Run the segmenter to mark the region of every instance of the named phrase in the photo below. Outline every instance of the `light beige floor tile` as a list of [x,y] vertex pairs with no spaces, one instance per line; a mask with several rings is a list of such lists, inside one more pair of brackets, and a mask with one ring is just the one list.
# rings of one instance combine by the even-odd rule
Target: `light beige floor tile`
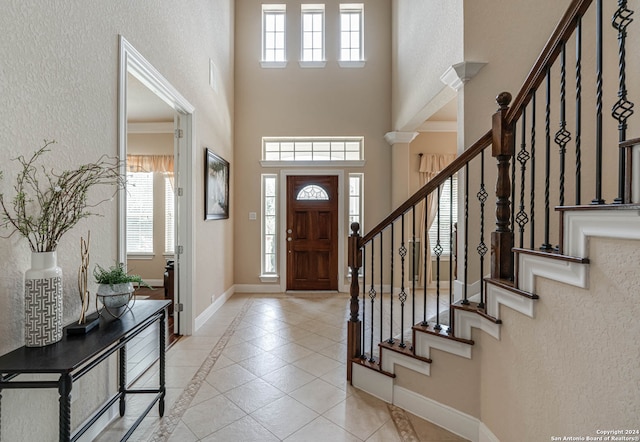
[[341,364],[341,365],[321,376],[321,379],[327,382],[336,387],[346,391],[350,395],[353,389],[350,384],[346,377],[346,364]]
[[329,346],[334,344],[335,342],[323,336],[314,333],[309,336],[302,339],[296,340],[296,343],[309,349],[317,352]]
[[[398,433],[398,432],[393,421],[391,420],[387,422],[383,426],[366,440],[366,442],[403,442],[403,440]],[[424,442],[431,441],[428,439],[424,439]]]
[[316,418],[318,414],[289,396],[285,396],[267,405],[250,414],[255,420],[279,438],[284,439],[298,430]]
[[267,374],[288,364],[287,362],[272,354],[268,353],[264,353],[257,356],[242,361],[238,364],[240,365],[255,375],[259,377]]
[[277,442],[280,440],[265,428],[258,423],[249,415],[241,419],[202,439],[201,442]]
[[180,421],[176,426],[174,430],[167,440],[169,442],[198,442],[199,438],[192,432],[184,422]]
[[210,372],[206,379],[207,382],[217,390],[223,393],[246,383],[256,378],[257,377],[239,365],[235,364],[219,370]]
[[345,400],[347,396],[346,391],[340,389],[320,379],[315,380],[290,393],[290,396],[302,403],[313,410],[321,414],[341,402]]
[[316,353],[292,363],[297,367],[302,369],[312,374],[317,377],[321,376],[341,365],[341,363],[335,360],[320,354]]
[[278,330],[275,333],[287,339],[291,342],[296,342],[299,340],[309,336],[313,333],[309,331],[300,327],[289,327]]
[[194,406],[200,403],[204,402],[217,396],[221,394],[221,393],[207,382],[202,382],[198,391],[192,399],[189,406]]
[[245,359],[255,356],[264,352],[263,350],[247,342],[243,342],[235,345],[228,346],[223,350],[222,355],[236,362],[239,362]]
[[289,340],[283,337],[273,333],[268,333],[264,335],[256,338],[249,341],[248,342],[265,351],[269,351],[287,344],[289,343]]
[[266,375],[262,376],[262,379],[286,393],[291,392],[315,379],[313,375],[303,370],[291,365],[287,365]]
[[327,325],[327,327],[316,331],[317,334],[332,340],[335,342],[342,342],[346,339],[347,335],[346,327],[343,324],[339,327],[335,327],[331,325]]
[[166,364],[167,367],[196,366],[200,367],[212,349],[177,349],[177,350],[167,355]]
[[247,415],[242,410],[225,397],[221,395],[187,409],[182,417],[182,422],[184,422],[189,429],[194,434],[200,439],[240,419]]
[[361,440],[349,432],[329,421],[321,416],[299,430],[291,436],[284,440],[287,442],[359,442]]
[[218,358],[216,360],[214,366],[213,365],[212,371],[220,370],[221,369],[235,364],[236,362],[232,360],[221,354],[220,354]]
[[299,345],[295,343],[289,343],[289,344],[279,347],[270,351],[270,354],[274,355],[287,362],[287,363],[291,363],[308,356],[314,353],[313,351],[305,347]]
[[[166,388],[179,388],[184,389],[189,383],[199,368],[199,366],[185,366],[179,367],[167,366],[165,374],[165,384]],[[143,385],[148,388],[153,388],[158,386],[158,380],[154,377],[145,382]]]
[[344,401],[340,403],[323,414],[323,416],[350,432],[366,439],[381,428],[386,422],[390,420],[390,416],[386,405],[383,401],[361,392],[357,392],[350,396]]
[[338,361],[342,363],[346,363],[347,355],[347,345],[340,343],[334,343],[318,351],[319,353],[329,357]]
[[210,352],[213,347],[215,346],[219,339],[219,337],[203,336],[184,336],[180,338],[177,344],[172,347],[167,353],[167,357],[170,357],[174,351],[187,350],[206,350]]
[[225,393],[225,396],[247,413],[251,413],[264,406],[284,396],[284,392],[261,379],[256,379],[238,387],[233,389]]

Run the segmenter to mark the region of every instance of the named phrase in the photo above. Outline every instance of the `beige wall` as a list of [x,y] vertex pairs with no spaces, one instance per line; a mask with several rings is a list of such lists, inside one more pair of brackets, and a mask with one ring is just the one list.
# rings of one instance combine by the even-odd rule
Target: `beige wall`
[[[48,157],[50,165],[56,169],[95,160],[102,154],[117,155],[117,110],[118,34],[122,35],[153,64],[196,109],[195,172],[203,170],[202,146],[213,146],[225,157],[232,158],[233,105],[233,4],[231,0],[165,2],[156,0],[141,2],[112,1],[27,2],[10,0],[4,2],[0,22],[3,43],[0,48],[3,64],[0,74],[0,91],[4,104],[0,111],[0,162],[6,178],[0,182],[0,191],[9,195],[17,167],[9,159],[34,152],[45,138],[58,140],[59,144]],[[204,200],[199,177],[195,200],[197,209],[196,251],[197,275],[194,288],[198,314],[211,303],[211,293],[222,293],[233,285],[232,221],[205,223],[200,202]],[[58,249],[59,265],[63,268],[65,299],[64,323],[72,322],[80,311],[74,284],[79,263],[79,238],[91,229],[91,264],[113,262],[117,256],[117,207],[114,199],[96,209],[104,216],[84,220],[64,237]],[[5,258],[0,267],[0,354],[23,345],[23,271],[29,267],[30,255],[26,242],[14,236],[0,241],[0,250]],[[2,440],[57,440],[57,392],[52,391],[3,392]],[[73,423],[79,422],[104,399],[103,391],[115,384],[115,372],[98,370],[74,385]],[[208,85],[209,58],[215,61],[219,75],[219,92],[214,92]],[[91,198],[110,197],[110,190],[99,189]]]
[[[364,41],[366,64],[365,68],[342,68],[337,64],[339,1],[326,1],[326,68],[299,68],[300,1],[286,1],[287,9],[287,68],[260,68],[261,24],[261,4],[253,1],[239,0],[236,4],[236,133],[235,169],[232,165],[232,177],[236,190],[234,211],[236,215],[235,246],[235,284],[260,284],[261,174],[282,172],[278,168],[261,168],[261,137],[266,136],[364,136],[366,165],[361,168],[323,167],[322,170],[344,170],[346,180],[349,172],[364,173],[364,194],[365,226],[371,227],[390,211],[390,167],[391,149],[384,139],[384,134],[390,130],[391,86],[391,13],[389,0],[364,0],[365,19]],[[249,221],[249,212],[257,212],[257,220]],[[345,218],[344,224],[346,236],[348,222]],[[281,222],[279,226],[281,234],[285,225]],[[305,169],[299,166],[295,170]]]

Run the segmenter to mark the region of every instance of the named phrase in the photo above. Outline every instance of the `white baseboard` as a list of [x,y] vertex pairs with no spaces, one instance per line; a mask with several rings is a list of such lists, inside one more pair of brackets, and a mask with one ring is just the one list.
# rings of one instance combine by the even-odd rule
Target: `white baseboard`
[[464,438],[474,442],[479,441],[479,429],[482,423],[476,418],[453,408],[399,386],[394,386],[393,391],[393,404]]
[[160,288],[164,287],[164,280],[162,279],[145,279],[146,282],[153,287]]
[[393,378],[377,372],[368,368],[362,366],[356,363],[352,363],[352,384],[354,387],[364,391],[388,403],[392,403],[393,395]]
[[235,292],[235,286],[233,286],[224,293],[217,297],[212,296],[212,301],[211,305],[204,310],[201,314],[196,317],[195,321],[194,332],[204,325],[215,313]]

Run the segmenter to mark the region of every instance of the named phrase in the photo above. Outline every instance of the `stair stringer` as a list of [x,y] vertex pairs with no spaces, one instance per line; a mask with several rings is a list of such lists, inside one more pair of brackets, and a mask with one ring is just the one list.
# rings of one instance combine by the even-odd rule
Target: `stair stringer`
[[[565,210],[563,214],[563,253],[570,256],[588,258],[589,237],[597,237],[640,240],[640,210]],[[544,257],[519,254],[519,288],[535,295],[536,291],[535,280],[537,275],[542,277],[582,288],[588,288],[589,274],[589,265],[580,263],[549,259]]]
[[534,310],[535,300],[520,295],[503,288],[487,283],[486,298],[487,312],[496,318],[501,320],[499,306],[503,305],[522,314],[531,318],[534,318]]
[[382,370],[395,374],[395,365],[397,364],[427,376],[430,376],[430,364],[419,359],[390,350],[380,346],[381,356],[381,366]]
[[455,320],[455,336],[464,339],[472,340],[472,327],[479,329],[493,337],[497,340],[500,340],[500,324],[497,324],[477,314],[478,313],[457,309],[454,310]]

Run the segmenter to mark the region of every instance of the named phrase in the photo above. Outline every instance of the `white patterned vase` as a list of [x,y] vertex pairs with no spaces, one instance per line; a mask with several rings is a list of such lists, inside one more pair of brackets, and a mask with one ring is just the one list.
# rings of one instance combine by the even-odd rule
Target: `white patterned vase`
[[57,266],[57,256],[55,251],[51,252],[32,252],[31,259],[31,268],[25,272],[25,346],[30,347],[42,347],[59,341],[63,335],[62,321],[63,311],[63,300],[62,269]]

